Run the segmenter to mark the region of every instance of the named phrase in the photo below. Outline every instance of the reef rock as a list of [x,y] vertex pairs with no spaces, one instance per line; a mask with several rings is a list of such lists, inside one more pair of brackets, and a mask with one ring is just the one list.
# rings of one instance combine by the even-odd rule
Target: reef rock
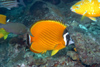
[[55,5],[57,5],[62,1],[58,0],[43,0],[49,2]]
[[89,65],[96,64],[100,64],[100,58],[99,60],[100,56],[100,44],[93,38],[91,38],[91,36],[80,33],[75,33],[77,34],[73,34],[72,37],[73,38],[75,42],[75,46],[78,54],[79,56],[79,58],[84,64]]
[[31,15],[34,15],[32,16],[42,18],[44,15],[45,17],[45,14],[49,12],[48,8],[46,7],[46,3],[45,3],[41,1],[37,1],[30,7],[30,11],[29,9]]
[[71,57],[73,60],[79,60],[78,54],[76,52],[72,51],[68,51],[67,54],[67,56]]

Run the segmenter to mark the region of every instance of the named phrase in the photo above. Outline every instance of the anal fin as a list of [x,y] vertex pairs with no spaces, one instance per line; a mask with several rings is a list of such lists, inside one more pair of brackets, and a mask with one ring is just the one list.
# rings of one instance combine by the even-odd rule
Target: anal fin
[[59,50],[53,50],[51,54],[51,56],[55,55]]
[[90,19],[96,22],[97,22],[96,18],[94,17],[89,17]]

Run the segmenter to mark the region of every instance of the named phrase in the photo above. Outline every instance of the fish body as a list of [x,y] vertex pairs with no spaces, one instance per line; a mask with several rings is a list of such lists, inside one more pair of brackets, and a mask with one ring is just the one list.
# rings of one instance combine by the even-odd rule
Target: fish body
[[3,28],[0,28],[0,38],[4,37],[4,41],[8,36],[9,32],[5,32],[7,31]]
[[100,15],[100,0],[82,0],[80,1],[79,1],[71,7],[71,11],[72,11],[78,14],[83,15],[82,19],[83,19],[85,15],[87,17],[94,21],[97,21],[95,17],[99,17]]
[[16,0],[1,0],[0,3],[0,7],[3,7],[9,9],[7,10],[11,10],[11,8],[18,7],[18,4],[20,4],[24,6],[25,7],[26,6],[23,1],[24,0],[19,0],[19,2]]
[[42,20],[44,21],[39,21],[32,25],[32,28],[31,26],[30,31],[31,35],[29,35],[30,43],[31,43],[30,50],[34,52],[35,53],[44,53],[48,50],[53,50],[51,54],[51,56],[55,55],[58,51],[64,48],[68,45],[69,45],[69,41],[71,45],[72,43],[72,41],[69,35],[68,31],[65,31],[67,26],[64,25],[57,21],[49,20]]
[[16,7],[18,7],[18,3],[17,0],[13,0],[15,1],[1,1],[0,6],[0,7],[4,7],[8,9],[9,10],[11,10],[11,8]]
[[25,25],[20,23],[6,23],[8,24],[4,24],[0,25],[0,28],[3,28],[8,32],[16,34],[23,34],[27,32],[27,29]]

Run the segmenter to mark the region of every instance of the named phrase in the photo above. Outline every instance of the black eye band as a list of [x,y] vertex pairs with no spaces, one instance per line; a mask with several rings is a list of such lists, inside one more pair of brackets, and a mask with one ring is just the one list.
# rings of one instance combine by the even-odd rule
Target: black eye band
[[67,40],[67,44],[66,47],[68,45],[70,40]]
[[66,47],[69,43],[70,39],[70,35],[69,34],[66,36],[67,40],[67,44]]
[[63,35],[67,33],[66,38],[67,43],[66,46],[69,45],[70,37],[70,36],[67,29],[65,29]]
[[68,31],[69,30],[65,29],[63,34],[66,34]]
[[70,35],[68,35],[70,34],[66,35],[66,37],[69,41],[70,39]]
[[27,44],[29,45],[30,44],[29,41],[29,35],[27,33]]

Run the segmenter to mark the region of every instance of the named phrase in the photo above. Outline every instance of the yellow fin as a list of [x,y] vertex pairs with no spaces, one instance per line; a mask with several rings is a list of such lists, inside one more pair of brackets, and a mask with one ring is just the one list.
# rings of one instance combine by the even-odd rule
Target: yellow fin
[[0,23],[2,24],[6,24],[6,16],[1,14],[0,15]]
[[88,11],[85,11],[81,19],[81,21],[84,19],[87,12]]
[[7,39],[8,35],[5,35],[4,38],[4,40]]
[[4,37],[4,41],[8,36],[9,32],[5,32],[7,31],[3,28],[0,28],[0,38]]
[[97,22],[96,18],[94,17],[89,17],[90,19],[96,22]]
[[51,54],[51,56],[55,55],[59,50],[53,50]]

